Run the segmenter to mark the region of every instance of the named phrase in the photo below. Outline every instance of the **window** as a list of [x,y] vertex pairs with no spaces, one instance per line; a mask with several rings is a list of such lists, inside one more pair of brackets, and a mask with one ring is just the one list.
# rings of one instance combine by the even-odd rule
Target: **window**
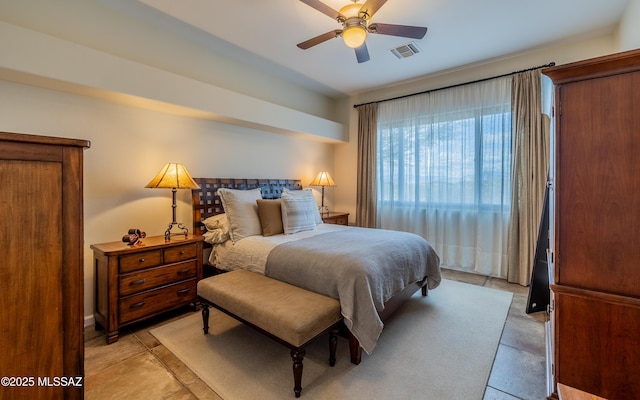
[[[511,112],[501,112],[492,114],[429,124],[427,120],[421,121],[415,126],[407,124],[380,124],[378,130],[378,175],[380,179],[380,202],[394,201],[397,206],[428,206],[446,208],[483,208],[488,210],[508,208],[510,200],[509,179],[504,179],[511,169]],[[412,177],[407,180],[400,177]]]
[[450,267],[480,269],[482,273],[491,275],[492,264],[506,262],[506,242],[511,196],[511,129],[510,78],[506,77],[382,103],[379,105],[377,141],[377,196],[379,224],[381,228],[407,230],[419,234],[428,239],[441,256],[443,264]]

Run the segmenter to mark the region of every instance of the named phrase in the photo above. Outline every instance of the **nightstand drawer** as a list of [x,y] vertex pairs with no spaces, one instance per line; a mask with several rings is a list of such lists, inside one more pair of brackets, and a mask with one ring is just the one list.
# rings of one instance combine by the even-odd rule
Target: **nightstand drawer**
[[164,263],[167,264],[196,258],[197,251],[197,247],[195,243],[193,244],[188,244],[164,249]]
[[335,224],[342,225],[348,225],[348,217],[346,216],[340,216],[342,217],[337,217],[333,220],[336,222],[332,222]]
[[119,319],[119,323],[122,324],[150,316],[155,313],[173,308],[180,305],[187,304],[196,300],[196,278],[187,281],[144,292],[134,295],[122,298],[119,303],[120,312]]
[[120,288],[119,295],[124,296],[172,283],[177,282],[190,278],[196,277],[197,273],[197,269],[196,260],[189,261],[168,266],[163,266],[132,273],[120,276]]
[[162,249],[139,252],[120,256],[119,269],[120,273],[124,273],[157,266],[162,265]]
[[337,212],[327,212],[329,213],[325,213],[321,214],[321,215],[323,222],[329,224],[348,225],[348,219],[349,213]]

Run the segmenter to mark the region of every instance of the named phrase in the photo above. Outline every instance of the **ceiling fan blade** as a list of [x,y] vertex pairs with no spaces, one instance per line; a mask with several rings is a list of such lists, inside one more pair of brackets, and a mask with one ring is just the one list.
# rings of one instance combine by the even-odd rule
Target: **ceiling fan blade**
[[365,13],[367,14],[366,19],[368,20],[385,4],[387,0],[367,0],[361,8],[359,13]]
[[333,19],[338,19],[341,15],[340,13],[329,6],[317,0],[299,0],[311,7],[327,15]]
[[359,47],[355,49],[355,52],[358,63],[362,63],[370,60],[370,58],[366,42]]
[[427,29],[426,27],[422,27],[401,25],[388,24],[380,23],[373,23],[375,24],[370,24],[368,28],[369,32],[374,33],[386,35],[398,36],[410,38],[421,39],[426,35]]
[[334,30],[329,32],[319,35],[313,38],[298,44],[296,46],[304,50],[334,38],[338,36],[342,33],[342,30]]

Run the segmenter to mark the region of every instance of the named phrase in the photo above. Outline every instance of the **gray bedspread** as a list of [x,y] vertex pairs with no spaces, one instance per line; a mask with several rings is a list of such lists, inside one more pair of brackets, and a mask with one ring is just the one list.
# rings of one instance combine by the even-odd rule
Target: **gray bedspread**
[[359,341],[362,348],[370,354],[373,350],[384,325],[377,314],[383,310],[385,302],[408,285],[427,277],[427,287],[432,290],[439,285],[441,280],[439,257],[426,240],[412,233],[355,227],[341,231],[326,233],[309,238],[277,245],[270,253],[267,259],[265,271],[266,275],[339,300],[346,326]]

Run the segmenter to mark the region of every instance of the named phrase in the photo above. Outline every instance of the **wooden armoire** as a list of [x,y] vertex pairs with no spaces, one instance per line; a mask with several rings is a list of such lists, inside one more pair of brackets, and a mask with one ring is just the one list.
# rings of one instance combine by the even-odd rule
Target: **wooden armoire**
[[84,334],[83,324],[83,149],[89,147],[89,141],[0,132],[0,247],[2,254],[0,265],[0,374],[2,380],[0,399],[83,399]]
[[550,362],[554,389],[560,383],[612,400],[640,399],[640,49],[544,69],[543,73],[551,78],[555,86],[555,128],[552,141],[552,193],[550,271],[552,296],[549,330],[552,347]]

